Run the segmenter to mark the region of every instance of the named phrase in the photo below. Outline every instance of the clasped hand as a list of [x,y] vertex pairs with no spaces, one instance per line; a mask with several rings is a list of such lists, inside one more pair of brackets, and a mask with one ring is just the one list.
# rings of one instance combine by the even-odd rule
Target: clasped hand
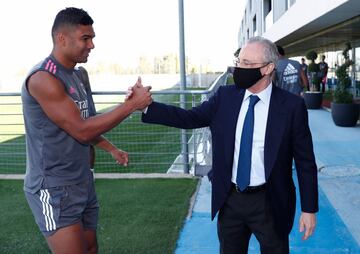
[[128,88],[128,90],[126,96],[125,101],[133,102],[137,110],[142,110],[144,109],[152,103],[152,99],[150,89],[151,91],[151,86],[145,86],[145,88],[142,84],[141,77],[138,77],[138,79],[134,86]]

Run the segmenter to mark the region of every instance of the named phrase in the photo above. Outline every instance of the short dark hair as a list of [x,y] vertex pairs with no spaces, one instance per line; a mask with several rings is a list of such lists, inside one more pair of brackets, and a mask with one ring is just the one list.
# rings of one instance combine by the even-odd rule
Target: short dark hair
[[281,46],[277,45],[277,47],[278,53],[282,56],[286,55],[285,54],[285,51],[284,50]]
[[64,26],[69,26],[86,25],[90,25],[94,24],[92,19],[87,12],[82,9],[77,8],[73,7],[69,7],[60,11],[56,16],[53,24],[51,33],[54,40],[55,36],[55,35],[58,29]]

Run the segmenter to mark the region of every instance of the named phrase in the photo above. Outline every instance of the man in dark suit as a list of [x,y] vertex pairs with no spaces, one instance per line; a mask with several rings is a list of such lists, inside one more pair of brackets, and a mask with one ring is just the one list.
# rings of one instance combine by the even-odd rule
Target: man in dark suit
[[212,188],[212,220],[218,212],[218,233],[221,253],[247,253],[250,236],[254,234],[260,244],[261,253],[289,253],[288,236],[293,225],[295,210],[295,188],[292,176],[292,163],[294,158],[300,190],[302,212],[299,223],[300,231],[305,231],[302,239],[307,239],[313,232],[316,222],[315,214],[318,210],[317,168],[315,162],[311,135],[308,125],[307,111],[302,98],[274,86],[271,81],[278,59],[277,48],[272,42],[261,37],[253,37],[241,49],[236,67],[233,74],[235,85],[223,86],[207,101],[189,110],[154,102],[150,105],[142,116],[142,122],[155,123],[184,129],[199,128],[209,126],[212,134],[213,169]]

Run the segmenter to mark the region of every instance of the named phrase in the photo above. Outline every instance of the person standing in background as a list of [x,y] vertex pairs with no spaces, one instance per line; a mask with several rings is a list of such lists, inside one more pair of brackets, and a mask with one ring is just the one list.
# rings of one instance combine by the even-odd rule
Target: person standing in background
[[[308,64],[307,66],[305,58],[301,58],[301,67],[305,75],[308,79],[309,81],[308,70]],[[307,91],[310,91],[309,82],[308,83],[308,84],[306,88],[307,88]]]
[[328,64],[325,61],[325,55],[322,55],[321,60],[320,64],[319,62],[319,67],[320,71],[319,72],[319,76],[321,79],[321,90],[324,94],[325,90],[325,86],[327,81],[328,68]]
[[303,94],[304,87],[308,87],[309,85],[308,79],[303,70],[302,67],[298,61],[292,60],[285,57],[285,52],[282,47],[278,45],[277,48],[279,54],[279,58],[278,65],[276,69],[276,73],[275,80],[277,86],[287,91],[300,96]]

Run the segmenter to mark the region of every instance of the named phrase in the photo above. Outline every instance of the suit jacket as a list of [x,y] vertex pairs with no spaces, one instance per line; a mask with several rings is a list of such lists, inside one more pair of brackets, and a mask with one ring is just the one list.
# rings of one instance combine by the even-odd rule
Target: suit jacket
[[[308,124],[307,110],[302,98],[273,86],[269,107],[264,146],[264,162],[267,187],[267,200],[270,205],[278,234],[289,234],[293,225],[296,199],[295,188],[292,176],[292,162],[294,157],[300,192],[302,212],[314,213],[318,211],[318,199],[317,168],[314,157],[312,139]],[[142,121],[148,123],[155,123],[185,129],[199,128],[209,126],[212,134],[212,209],[211,213],[213,219],[226,200],[230,193],[236,125],[245,90],[239,89],[233,85],[221,87],[209,100],[189,110],[154,102],[148,108],[147,113],[142,115]]]

